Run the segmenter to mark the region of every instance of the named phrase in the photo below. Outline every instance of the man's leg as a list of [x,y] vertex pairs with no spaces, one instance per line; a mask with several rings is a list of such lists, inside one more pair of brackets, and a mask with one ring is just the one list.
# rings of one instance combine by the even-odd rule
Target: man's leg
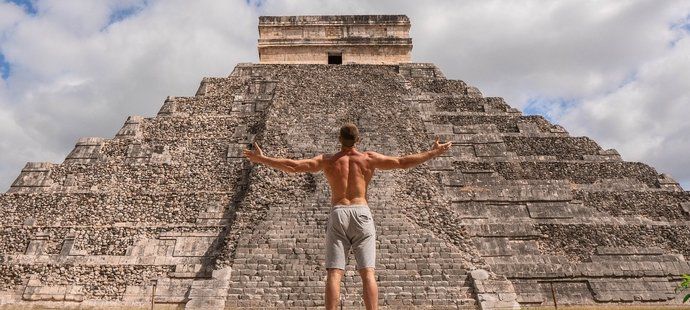
[[336,310],[340,297],[340,285],[344,270],[337,268],[328,268],[325,298],[325,305],[327,310]]
[[373,310],[377,309],[378,305],[378,289],[376,281],[374,268],[367,267],[358,270],[362,280],[363,286],[363,296],[365,304],[367,310]]

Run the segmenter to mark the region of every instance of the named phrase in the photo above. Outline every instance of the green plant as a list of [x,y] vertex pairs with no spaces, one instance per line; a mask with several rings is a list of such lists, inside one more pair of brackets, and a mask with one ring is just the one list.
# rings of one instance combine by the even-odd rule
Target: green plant
[[[686,290],[690,287],[690,275],[684,274],[680,277],[684,280],[680,283],[678,285],[675,289],[676,294],[677,293]],[[690,294],[686,294],[684,298],[683,299],[683,303],[690,299]]]

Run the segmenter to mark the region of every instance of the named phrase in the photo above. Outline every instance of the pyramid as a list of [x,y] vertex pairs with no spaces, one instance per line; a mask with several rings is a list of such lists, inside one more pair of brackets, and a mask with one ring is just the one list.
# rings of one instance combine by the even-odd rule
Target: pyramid
[[[355,122],[364,138],[358,148],[400,156],[428,149],[435,137],[454,142],[450,152],[410,170],[378,171],[372,179],[367,197],[377,229],[377,276],[381,309],[498,309],[560,305],[661,307],[682,304],[682,295],[673,292],[682,274],[689,273],[690,238],[687,233],[690,216],[690,195],[670,177],[643,163],[623,161],[615,150],[605,150],[588,137],[576,137],[540,116],[523,114],[500,98],[483,96],[479,90],[459,80],[447,79],[436,65],[410,62],[409,18],[402,16],[355,16],[260,17],[259,64],[239,63],[228,77],[204,78],[193,97],[168,97],[155,117],[130,116],[113,138],[81,138],[62,163],[27,163],[7,193],[0,195],[0,309],[49,308],[176,309],[295,308],[323,307],[325,225],[330,206],[329,185],[322,173],[289,174],[246,161],[240,150],[255,140],[268,155],[297,158],[338,151],[337,130],[345,122]],[[363,309],[360,279],[351,265],[347,267],[341,292],[343,308]]]

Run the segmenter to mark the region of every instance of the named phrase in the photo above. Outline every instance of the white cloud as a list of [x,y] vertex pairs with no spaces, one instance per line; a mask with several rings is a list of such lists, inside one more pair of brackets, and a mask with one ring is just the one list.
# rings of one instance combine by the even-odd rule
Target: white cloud
[[[16,5],[0,3],[0,50],[12,66],[11,77],[0,88],[1,151],[4,155],[0,164],[0,190],[7,187],[26,161],[61,161],[79,136],[112,136],[129,114],[154,115],[167,95],[192,95],[202,76],[226,76],[238,62],[256,62],[257,15],[342,14],[407,14],[411,18],[415,61],[436,63],[449,78],[462,79],[480,88],[488,95],[505,97],[511,105],[524,108],[530,98],[571,102],[570,114],[564,115],[561,108],[541,107],[574,133],[594,136],[606,146],[619,148],[624,158],[656,164],[662,170],[690,183],[690,167],[681,159],[689,134],[677,115],[685,111],[682,104],[690,91],[685,79],[672,80],[683,75],[683,56],[688,34],[681,29],[670,27],[690,14],[690,3],[682,1],[534,1],[381,1],[261,1],[258,8],[244,1],[127,0],[87,1],[38,0],[36,16],[25,15]],[[125,11],[136,13],[109,26],[114,14]],[[662,161],[678,163],[665,166]],[[644,150],[637,145],[650,145]]]
[[652,165],[662,172],[668,173],[687,184],[690,179],[690,137],[690,123],[686,120],[690,112],[690,37],[686,36],[669,49],[668,53],[641,66],[635,80],[610,93],[587,100],[562,114],[560,120],[571,132],[594,137],[600,144],[618,149],[626,160],[641,161]]
[[[21,8],[11,3],[0,2],[0,33],[1,34],[10,28],[16,23],[25,17],[25,14]],[[0,39],[2,36],[0,35]]]

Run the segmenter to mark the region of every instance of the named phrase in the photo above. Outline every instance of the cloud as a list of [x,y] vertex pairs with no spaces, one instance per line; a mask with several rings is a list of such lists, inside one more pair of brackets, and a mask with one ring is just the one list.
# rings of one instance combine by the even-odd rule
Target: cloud
[[[625,159],[649,162],[690,185],[690,168],[681,157],[688,138],[687,129],[678,118],[689,91],[683,53],[687,48],[689,5],[686,1],[620,1],[598,2],[566,1],[428,1],[344,1],[336,0],[314,1],[242,1],[125,0],[83,1],[40,0],[32,2],[33,14],[12,3],[0,2],[0,50],[11,69],[8,78],[0,81],[1,152],[5,154],[0,162],[0,190],[6,189],[19,172],[25,161],[62,161],[79,136],[113,136],[128,114],[155,115],[166,95],[192,95],[203,76],[226,76],[238,62],[256,62],[257,19],[259,15],[342,14],[407,14],[412,19],[413,61],[436,63],[449,78],[461,79],[480,88],[487,95],[505,97],[510,104],[533,113],[546,114],[575,133],[595,137],[606,147],[618,147]],[[662,161],[678,163],[666,165]]]
[[690,138],[690,123],[686,122],[690,111],[690,37],[686,36],[675,43],[665,55],[642,65],[634,80],[609,93],[585,101],[561,114],[560,121],[574,133],[590,135],[603,145],[618,149],[626,160],[641,161],[652,165],[662,172],[669,173],[686,184],[690,178]]

